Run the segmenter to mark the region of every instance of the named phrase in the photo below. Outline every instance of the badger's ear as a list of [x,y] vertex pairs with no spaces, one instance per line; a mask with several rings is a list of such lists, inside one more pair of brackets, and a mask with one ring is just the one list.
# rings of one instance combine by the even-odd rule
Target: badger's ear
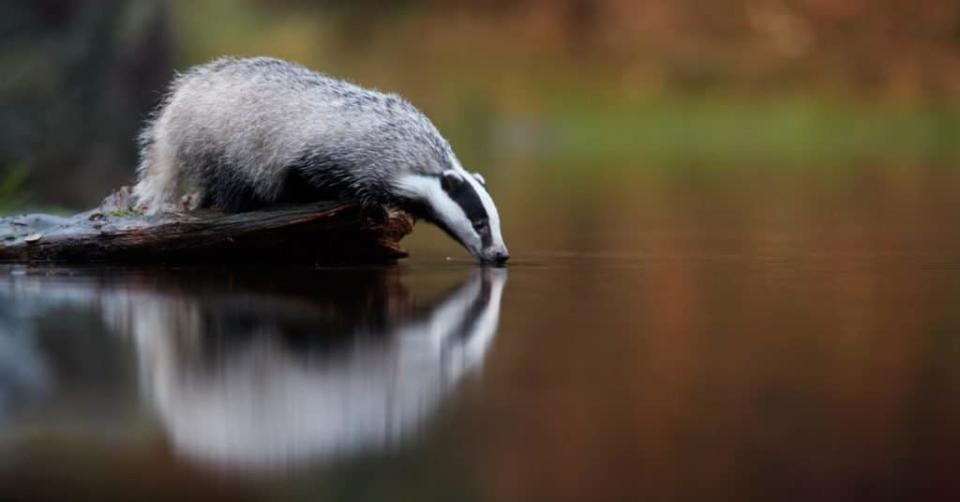
[[485,179],[480,173],[476,172],[472,173],[473,177],[483,186],[486,187],[486,184]]
[[448,193],[455,190],[464,183],[464,180],[459,173],[452,169],[442,172],[440,179],[442,189]]

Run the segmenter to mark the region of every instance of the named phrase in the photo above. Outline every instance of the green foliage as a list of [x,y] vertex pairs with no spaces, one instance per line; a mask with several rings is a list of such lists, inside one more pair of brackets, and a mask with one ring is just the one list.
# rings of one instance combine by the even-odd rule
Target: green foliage
[[140,216],[142,214],[136,210],[119,210],[109,211],[103,214],[104,216],[116,218],[123,218]]
[[9,213],[23,206],[27,199],[27,195],[24,189],[26,179],[29,172],[25,164],[19,164],[12,167],[4,169],[0,169],[0,213]]
[[867,105],[811,98],[783,97],[762,101],[745,101],[734,98],[691,98],[687,97],[624,105],[595,106],[558,105],[542,125],[550,143],[538,150],[548,157],[570,159],[645,159],[671,163],[704,160],[731,162],[759,160],[774,161],[788,165],[806,164],[811,167],[821,162],[870,160],[949,161],[960,158],[960,145],[953,138],[960,136],[960,108],[953,106],[930,108],[884,104]]

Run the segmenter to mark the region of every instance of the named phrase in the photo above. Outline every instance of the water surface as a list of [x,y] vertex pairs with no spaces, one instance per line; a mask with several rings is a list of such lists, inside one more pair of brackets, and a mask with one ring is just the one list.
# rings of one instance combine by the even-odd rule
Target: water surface
[[408,499],[418,500],[829,499],[894,499],[957,495],[960,428],[960,171],[936,166],[850,166],[796,170],[699,166],[638,170],[525,169],[518,165],[509,179],[491,177],[514,258],[507,269],[478,269],[434,230],[421,227],[409,243],[415,256],[394,268],[294,269],[258,264],[234,269],[6,267],[0,270],[0,489],[6,497],[59,499],[90,495],[118,499],[331,500]]

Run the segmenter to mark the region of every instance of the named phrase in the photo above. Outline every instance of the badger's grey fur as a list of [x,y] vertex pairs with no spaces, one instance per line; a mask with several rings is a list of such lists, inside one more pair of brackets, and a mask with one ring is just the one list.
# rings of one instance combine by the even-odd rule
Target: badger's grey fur
[[449,145],[426,116],[399,96],[368,90],[312,72],[304,67],[271,58],[236,59],[227,57],[192,69],[176,78],[158,109],[140,136],[141,156],[134,193],[141,207],[151,214],[173,207],[184,185],[196,190],[198,205],[239,212],[278,202],[300,202],[336,198],[356,201],[365,204],[397,205],[436,223],[482,261],[504,262],[508,255],[500,233],[499,216],[480,175],[466,173]]

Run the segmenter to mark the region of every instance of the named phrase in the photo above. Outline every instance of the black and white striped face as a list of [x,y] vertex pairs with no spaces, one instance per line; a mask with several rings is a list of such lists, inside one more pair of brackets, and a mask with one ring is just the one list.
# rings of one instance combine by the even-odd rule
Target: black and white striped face
[[404,181],[404,190],[414,193],[416,198],[426,206],[426,218],[442,229],[461,244],[475,257],[483,263],[504,264],[510,256],[501,233],[499,216],[496,206],[486,189],[484,179],[478,174],[471,174],[459,169],[450,169],[437,176],[414,176]]

